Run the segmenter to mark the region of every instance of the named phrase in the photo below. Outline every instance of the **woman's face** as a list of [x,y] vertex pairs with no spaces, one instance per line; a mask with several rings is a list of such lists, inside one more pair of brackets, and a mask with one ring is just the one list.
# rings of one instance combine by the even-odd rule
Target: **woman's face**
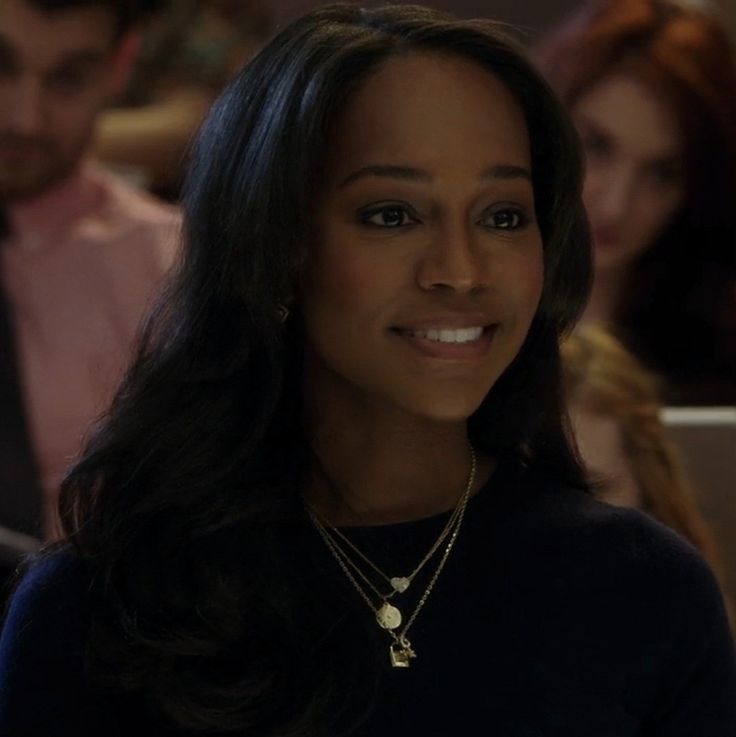
[[539,302],[543,279],[542,241],[535,219],[529,144],[523,112],[498,78],[471,61],[448,55],[414,53],[390,59],[353,95],[332,129],[325,185],[317,204],[315,237],[301,292],[309,352],[308,381],[318,382],[327,394],[361,407],[386,407],[441,421],[464,420],[478,408],[486,393],[520,350]]
[[632,77],[621,74],[603,78],[579,98],[572,109],[572,115],[581,137],[586,157],[586,172],[584,199],[593,233],[596,272],[625,269],[635,257],[647,250],[677,212],[684,199],[683,144],[675,116],[645,85]]

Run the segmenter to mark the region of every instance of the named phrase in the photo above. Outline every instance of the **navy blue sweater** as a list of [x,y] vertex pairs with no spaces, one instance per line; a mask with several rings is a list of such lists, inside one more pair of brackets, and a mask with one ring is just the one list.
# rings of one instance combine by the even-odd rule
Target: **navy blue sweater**
[[[386,638],[385,667],[373,716],[357,733],[362,737],[491,735],[499,737],[736,737],[736,657],[719,588],[708,566],[689,544],[642,513],[610,507],[581,492],[510,473],[498,474],[469,503],[465,523],[446,568],[409,635],[418,655],[409,669],[391,669]],[[186,734],[154,717],[142,699],[99,698],[85,677],[84,653],[89,617],[89,580],[84,563],[68,553],[60,553],[32,568],[16,592],[0,638],[0,735],[66,735],[85,736]],[[388,564],[407,559],[397,570],[408,570],[446,522],[446,514],[413,522],[349,531],[350,536]],[[345,596],[356,596],[356,609],[349,616],[372,616],[314,533],[314,551],[320,558],[313,587],[346,585]]]

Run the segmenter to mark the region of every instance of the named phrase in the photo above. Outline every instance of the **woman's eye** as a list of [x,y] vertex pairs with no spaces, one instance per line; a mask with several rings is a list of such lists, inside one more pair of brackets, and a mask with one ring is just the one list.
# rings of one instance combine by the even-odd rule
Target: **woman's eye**
[[491,213],[480,222],[486,227],[502,230],[516,230],[523,227],[527,224],[529,219],[522,210],[515,208],[502,208]]
[[397,228],[417,223],[416,218],[410,214],[406,208],[401,206],[385,206],[378,208],[373,208],[361,214],[360,219],[362,223],[373,226],[385,228]]

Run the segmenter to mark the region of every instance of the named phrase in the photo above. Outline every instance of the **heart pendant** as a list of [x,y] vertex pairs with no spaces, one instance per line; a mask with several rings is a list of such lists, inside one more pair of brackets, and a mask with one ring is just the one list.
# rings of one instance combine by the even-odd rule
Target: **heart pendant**
[[390,583],[392,587],[396,592],[401,593],[405,592],[408,588],[410,584],[410,580],[405,577],[394,577],[390,579]]

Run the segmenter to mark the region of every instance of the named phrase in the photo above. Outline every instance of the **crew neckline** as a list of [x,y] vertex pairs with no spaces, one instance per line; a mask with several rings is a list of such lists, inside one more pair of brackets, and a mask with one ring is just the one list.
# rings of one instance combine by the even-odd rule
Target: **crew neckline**
[[[335,528],[349,536],[371,532],[375,533],[382,532],[389,534],[394,531],[430,529],[445,523],[454,511],[454,506],[448,510],[410,520],[380,524],[339,525]],[[468,500],[466,511],[466,515],[479,506],[484,505],[488,499],[496,496],[498,491],[505,485],[505,481],[514,465],[512,460],[499,457],[495,467],[485,482]]]

